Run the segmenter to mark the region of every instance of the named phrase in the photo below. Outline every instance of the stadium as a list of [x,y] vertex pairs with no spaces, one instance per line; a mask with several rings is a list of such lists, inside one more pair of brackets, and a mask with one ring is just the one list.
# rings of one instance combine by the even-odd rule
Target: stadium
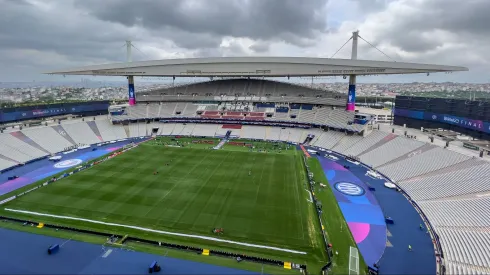
[[[76,103],[6,109],[1,112],[2,129],[0,151],[0,215],[3,222],[2,234],[14,249],[8,253],[37,258],[37,266],[21,268],[24,273],[119,273],[138,274],[150,272],[227,274],[395,274],[487,274],[490,270],[490,238],[488,214],[490,165],[483,149],[475,151],[463,149],[418,128],[423,115],[395,110],[395,125],[378,125],[371,114],[355,111],[355,77],[365,75],[450,72],[468,70],[461,67],[406,63],[339,59],[258,57],[252,58],[211,58],[153,61],[104,65],[50,72],[54,74],[124,76],[128,78],[129,104],[112,106],[108,102]],[[325,75],[349,77],[348,93],[328,92],[282,82],[279,78]],[[142,92],[134,91],[134,76],[197,77],[214,78],[207,81]],[[470,103],[480,106],[478,115],[468,111],[467,118],[479,121],[472,131],[489,133],[489,104]],[[42,239],[24,235],[20,238],[4,227],[52,236]],[[20,272],[12,255],[12,264],[0,268],[7,273]],[[422,110],[411,104],[400,105],[404,109]]]

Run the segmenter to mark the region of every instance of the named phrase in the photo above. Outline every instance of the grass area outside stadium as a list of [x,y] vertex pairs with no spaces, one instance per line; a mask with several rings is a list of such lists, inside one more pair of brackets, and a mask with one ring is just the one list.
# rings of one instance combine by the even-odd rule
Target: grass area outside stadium
[[[304,251],[307,255],[294,255],[289,253],[166,235],[125,228],[110,227],[82,222],[8,212],[2,209],[0,214],[72,226],[78,228],[92,229],[119,234],[128,234],[172,243],[195,246],[306,264],[311,272],[317,273],[328,259],[322,241],[314,206],[307,202],[309,196],[300,152],[283,143],[275,144],[258,141],[239,140],[238,142],[253,143],[253,147],[226,144],[221,150],[208,150],[220,141],[210,138],[180,138],[162,137],[141,145],[137,148],[106,162],[12,201],[4,207],[132,225],[155,229],[194,234]],[[217,236],[211,232],[216,227],[224,229],[224,234]],[[184,148],[175,148],[177,142],[184,144]],[[267,150],[267,154],[256,154]],[[206,142],[202,140],[212,141],[214,145]],[[343,219],[341,215],[335,218]]]

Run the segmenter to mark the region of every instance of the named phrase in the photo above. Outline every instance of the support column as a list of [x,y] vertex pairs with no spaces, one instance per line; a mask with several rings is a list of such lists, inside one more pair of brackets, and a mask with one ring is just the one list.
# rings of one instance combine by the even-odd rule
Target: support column
[[348,96],[347,101],[346,110],[349,111],[355,111],[355,107],[356,87],[356,75],[350,75],[349,78]]
[[131,105],[131,106],[136,104],[135,94],[134,85],[134,77],[132,76],[128,76],[128,83],[129,101],[129,105]]
[[[129,76],[127,77],[128,81],[128,91],[129,97],[128,95],[129,101],[129,105],[131,106],[136,104],[135,94],[134,83],[134,78],[133,76]],[[126,41],[127,55],[127,63],[133,62],[132,61],[132,54],[131,52],[132,42],[129,40]]]
[[[354,112],[355,110],[356,87],[356,75],[349,75],[349,81],[348,94],[346,106],[346,111],[350,111]],[[359,31],[354,31],[352,37],[352,49],[351,60],[357,60],[358,39]]]

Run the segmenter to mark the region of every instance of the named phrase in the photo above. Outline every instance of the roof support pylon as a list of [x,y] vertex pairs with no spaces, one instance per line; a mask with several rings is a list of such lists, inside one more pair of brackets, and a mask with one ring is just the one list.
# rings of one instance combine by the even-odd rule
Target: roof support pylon
[[[356,75],[352,74],[353,75],[349,75],[349,81],[348,94],[346,106],[346,111],[350,111],[354,112],[355,110],[356,85]],[[352,47],[351,60],[357,60],[358,46],[359,31],[354,31],[352,34]]]
[[127,40],[126,42],[127,56],[126,60],[128,63],[132,62],[132,51],[131,53],[132,48],[132,44],[131,40]]

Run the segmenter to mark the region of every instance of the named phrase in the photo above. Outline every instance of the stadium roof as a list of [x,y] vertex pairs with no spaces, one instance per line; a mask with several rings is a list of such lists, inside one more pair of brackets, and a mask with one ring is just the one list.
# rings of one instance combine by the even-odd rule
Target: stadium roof
[[362,60],[295,57],[217,57],[215,58],[202,58],[172,59],[149,61],[120,63],[89,66],[50,72],[46,74],[71,75],[135,76],[186,77],[276,77],[321,76],[364,75],[399,74],[426,73],[443,72],[468,71],[466,67],[411,63]]

